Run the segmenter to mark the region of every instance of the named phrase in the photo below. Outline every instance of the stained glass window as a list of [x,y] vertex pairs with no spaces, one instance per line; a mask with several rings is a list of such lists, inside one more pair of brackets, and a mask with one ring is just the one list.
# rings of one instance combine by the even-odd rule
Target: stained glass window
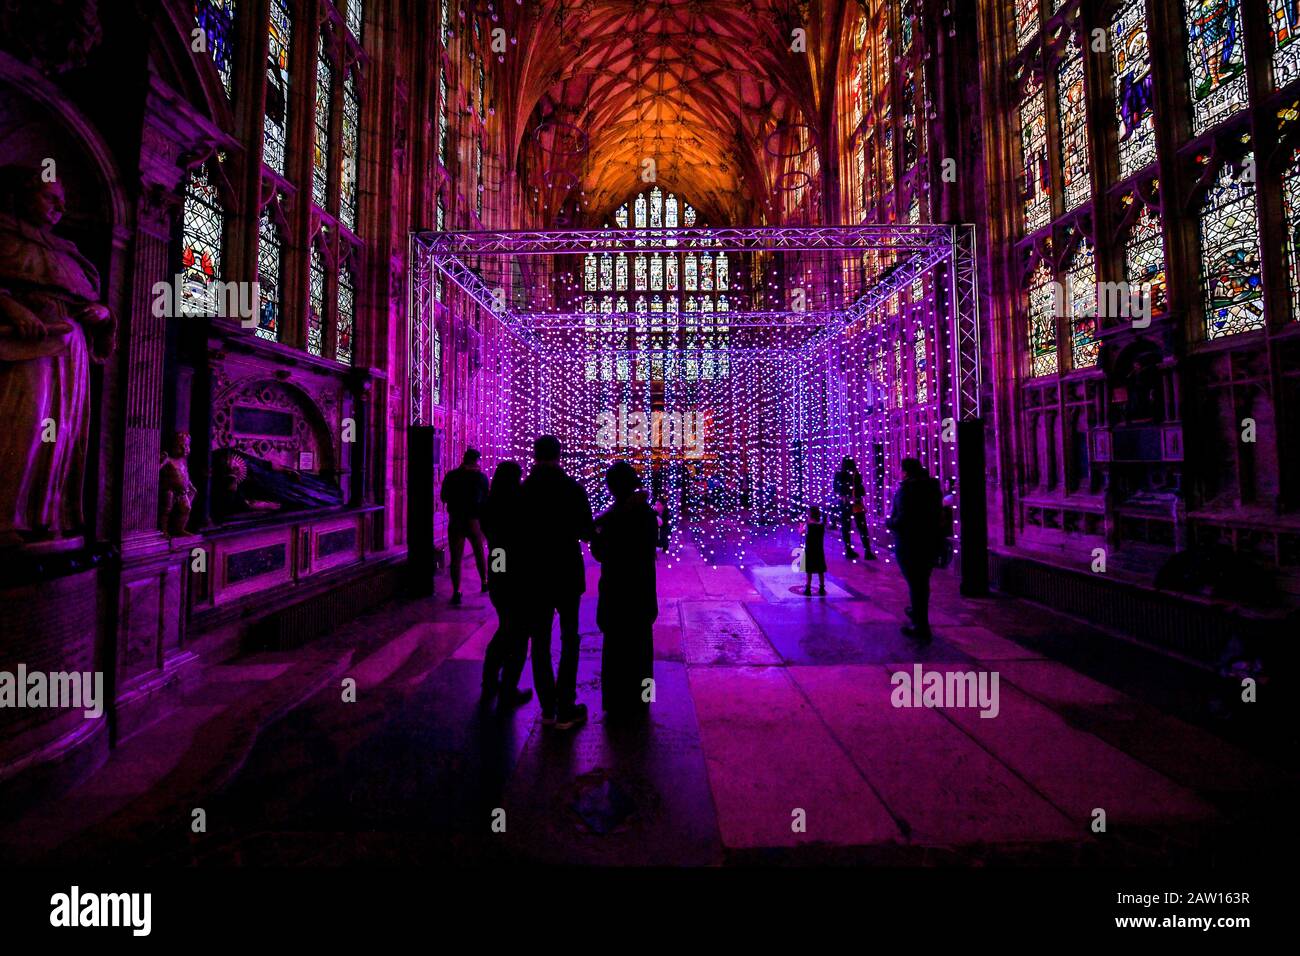
[[277,173],[284,174],[288,134],[288,112],[290,73],[289,61],[292,43],[293,22],[285,0],[270,0],[270,9],[268,31],[268,56],[266,98],[264,114],[264,162]]
[[615,213],[615,220],[616,224],[620,229],[624,229],[628,227],[628,210],[626,204],[618,209]]
[[684,286],[685,290],[690,291],[695,291],[698,289],[697,264],[697,258],[695,253],[690,253],[685,257],[684,270],[685,281]]
[[[1163,242],[1163,229],[1160,213],[1141,202],[1139,213],[1127,236],[1125,244],[1125,261],[1126,279],[1135,290],[1142,289],[1149,298],[1152,315],[1164,314],[1166,307],[1166,289],[1165,258]],[[1129,196],[1126,201],[1134,201]]]
[[445,168],[447,164],[448,130],[448,106],[447,101],[448,87],[445,69],[441,69],[439,76],[438,122],[438,160]]
[[1273,66],[1274,84],[1278,89],[1300,77],[1300,42],[1296,42],[1300,25],[1300,0],[1270,0],[1274,43]]
[[355,288],[350,268],[346,265],[339,270],[337,291],[336,340],[335,356],[338,362],[350,365],[353,361],[353,335],[355,324]]
[[644,193],[637,195],[634,205],[634,220],[635,228],[639,229],[643,229],[647,227],[647,201]]
[[596,291],[597,285],[597,279],[596,266],[597,260],[595,254],[586,254],[584,262],[584,289],[589,292]]
[[282,273],[282,244],[269,210],[263,211],[259,224],[258,269],[258,280],[260,308],[256,333],[259,337],[272,341],[278,341],[282,307],[281,277]]
[[325,306],[325,273],[320,251],[313,242],[310,257],[309,284],[309,305],[307,327],[307,350],[315,355],[322,355],[323,341],[323,322]]
[[613,259],[608,253],[601,256],[600,265],[600,287],[602,291],[610,291],[613,287]]
[[728,258],[725,253],[719,253],[716,262],[715,273],[717,290],[724,291],[728,290],[729,284],[729,273]]
[[678,224],[678,201],[674,194],[669,194],[665,202],[664,219],[664,224],[666,228],[677,228]]
[[1059,145],[1062,162],[1062,190],[1066,211],[1072,209],[1089,199],[1091,194],[1084,64],[1081,52],[1071,45],[1069,52],[1057,69],[1057,93]]
[[1110,29],[1110,38],[1117,110],[1120,168],[1120,177],[1126,177],[1156,159],[1156,147],[1151,60],[1144,0],[1126,0],[1113,17]]
[[699,281],[699,288],[703,291],[712,291],[713,287],[713,258],[711,254],[706,252],[702,254],[700,258]]
[[223,251],[225,213],[218,189],[210,174],[208,165],[204,164],[191,173],[186,187],[182,210],[181,300],[179,311],[182,316],[218,316],[221,305],[215,283],[220,280]]
[[1055,374],[1058,368],[1055,311],[1056,288],[1050,267],[1045,259],[1041,259],[1033,272],[1029,287],[1028,336],[1031,377]]
[[354,37],[359,41],[363,39],[364,4],[362,0],[347,0],[346,7],[346,16],[348,28]]
[[656,291],[663,291],[664,267],[664,260],[661,254],[656,253],[651,257],[650,264],[650,289]]
[[917,402],[923,404],[929,402],[928,367],[927,351],[924,328],[920,322],[916,324],[914,336],[914,363],[916,398]]
[[684,223],[687,228],[694,227],[696,223],[697,216],[696,211],[688,202],[684,207]]
[[227,96],[232,96],[232,76],[235,46],[236,0],[195,0],[196,26],[202,31],[204,44],[217,70]]
[[1037,77],[1029,76],[1019,109],[1023,163],[1025,231],[1033,231],[1048,223],[1051,214],[1050,174],[1047,147],[1047,124],[1044,89]]
[[634,281],[636,290],[647,290],[647,259],[645,253],[640,253],[635,257],[634,264]]
[[1194,131],[1197,135],[1231,116],[1247,105],[1248,99],[1244,37],[1242,27],[1241,0],[1185,0],[1191,93],[1194,107]]
[[1097,337],[1097,278],[1095,257],[1092,243],[1084,237],[1067,261],[1064,280],[1070,333],[1072,367],[1076,369],[1091,367],[1096,364],[1099,347]]
[[315,103],[315,130],[313,164],[313,198],[318,206],[326,207],[328,198],[329,162],[329,149],[332,120],[333,70],[326,49],[323,34],[318,49],[316,98]]
[[666,279],[665,286],[667,291],[677,291],[678,287],[678,258],[676,255],[668,256],[666,263]]
[[432,403],[437,406],[442,404],[441,386],[442,380],[442,348],[441,337],[435,322],[432,331],[432,359],[431,364],[432,378],[431,389]]
[[620,252],[615,259],[615,267],[616,271],[615,288],[620,291],[628,289],[628,256],[624,253]]
[[1040,27],[1040,19],[1039,0],[1014,0],[1015,26],[1017,45],[1017,50],[1023,50],[1039,31]]
[[479,220],[482,221],[484,192],[483,185],[483,142],[481,133],[475,144],[475,194],[476,214]]
[[1211,339],[1261,328],[1264,324],[1259,244],[1254,183],[1237,174],[1231,164],[1225,163],[1204,200],[1200,218],[1203,275],[1202,279],[1206,311],[1206,336]]
[[340,216],[346,226],[355,231],[359,196],[358,187],[359,138],[360,108],[357,93],[357,80],[354,70],[348,72],[344,80],[343,106],[341,128],[341,185]]
[[1300,148],[1293,151],[1283,182],[1284,217],[1286,230],[1286,243],[1292,299],[1292,321],[1300,319]]

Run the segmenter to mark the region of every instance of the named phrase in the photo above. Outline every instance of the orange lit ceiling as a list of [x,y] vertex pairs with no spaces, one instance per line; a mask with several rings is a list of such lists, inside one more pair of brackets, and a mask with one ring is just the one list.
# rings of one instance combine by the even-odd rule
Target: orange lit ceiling
[[[499,0],[518,41],[503,67],[505,118],[517,149],[518,166],[545,224],[601,225],[614,207],[647,186],[645,160],[654,160],[657,184],[692,201],[710,222],[757,222],[772,198],[771,185],[781,171],[763,146],[777,127],[810,122],[830,94],[818,75],[832,74],[836,30],[819,31],[817,23],[838,23],[851,0],[567,0]],[[809,54],[793,54],[791,36],[796,25],[806,28]]]

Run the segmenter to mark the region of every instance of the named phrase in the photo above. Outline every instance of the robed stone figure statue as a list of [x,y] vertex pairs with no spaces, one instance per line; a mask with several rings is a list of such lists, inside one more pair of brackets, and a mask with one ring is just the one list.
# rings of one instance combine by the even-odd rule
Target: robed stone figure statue
[[114,325],[108,309],[102,303],[98,272],[71,242],[52,233],[64,214],[64,190],[57,182],[44,182],[39,170],[8,166],[0,168],[0,547],[78,534],[82,529],[83,485],[91,415],[90,362],[104,360],[111,353]]

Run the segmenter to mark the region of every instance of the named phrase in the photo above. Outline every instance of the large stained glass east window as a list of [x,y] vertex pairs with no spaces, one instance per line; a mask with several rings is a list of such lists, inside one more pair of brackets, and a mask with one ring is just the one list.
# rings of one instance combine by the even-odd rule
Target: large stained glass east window
[[278,340],[282,314],[283,295],[281,282],[282,270],[282,242],[268,209],[263,212],[259,224],[258,267],[258,282],[260,303],[258,321],[255,331],[259,337],[272,341]]
[[1057,114],[1062,176],[1062,191],[1066,210],[1073,209],[1089,199],[1091,194],[1088,125],[1084,63],[1081,52],[1071,44],[1066,55],[1057,68]]
[[1199,134],[1243,109],[1248,102],[1244,36],[1242,26],[1241,0],[1184,0],[1188,39],[1187,57],[1190,75],[1190,89],[1193,102],[1193,124],[1195,133]]
[[[217,316],[220,305],[216,284],[221,277],[225,214],[219,191],[210,173],[209,164],[205,164],[192,171],[186,186],[182,208],[181,295],[178,312],[185,316]],[[220,163],[220,158],[214,158],[210,163]]]
[[293,22],[286,0],[270,0],[268,31],[268,49],[267,80],[263,127],[264,131],[263,161],[278,174],[284,175],[288,137],[288,115],[290,72],[290,59],[293,31]]
[[1273,63],[1273,75],[1275,87],[1281,88],[1300,77],[1300,0],[1270,0],[1274,46]]
[[1051,214],[1050,174],[1047,147],[1047,122],[1044,90],[1040,80],[1030,74],[1026,82],[1019,109],[1023,166],[1023,203],[1026,231],[1033,231],[1048,223]]
[[203,43],[217,70],[227,96],[232,96],[233,67],[235,52],[236,0],[195,0],[195,15],[197,28],[202,31]]
[[1205,197],[1200,218],[1202,277],[1206,317],[1206,337],[1212,339],[1262,328],[1264,323],[1258,225],[1256,215],[1256,192],[1254,182],[1226,162]]
[[1127,177],[1156,159],[1156,145],[1150,48],[1144,0],[1126,0],[1114,13],[1110,29],[1110,40],[1118,125],[1120,177]]
[[1040,259],[1031,277],[1029,286],[1028,323],[1028,340],[1031,377],[1037,377],[1056,373],[1058,368],[1055,312],[1056,308],[1056,288],[1051,270],[1045,259]]

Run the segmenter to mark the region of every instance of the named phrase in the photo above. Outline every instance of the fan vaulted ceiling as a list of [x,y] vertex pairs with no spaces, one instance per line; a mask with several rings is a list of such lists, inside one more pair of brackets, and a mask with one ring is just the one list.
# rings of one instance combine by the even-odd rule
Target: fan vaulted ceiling
[[[833,72],[835,30],[821,36],[816,24],[839,22],[846,0],[813,3],[770,0],[526,0],[518,5],[505,0],[504,11],[513,23],[519,55],[505,58],[508,114],[523,174],[535,190],[548,224],[600,225],[609,211],[645,185],[646,160],[653,160],[656,183],[687,196],[713,221],[753,221],[772,198],[772,184],[780,172],[763,146],[775,128],[811,122],[830,93],[820,78]],[[807,26],[807,53],[791,51],[792,30]]]

